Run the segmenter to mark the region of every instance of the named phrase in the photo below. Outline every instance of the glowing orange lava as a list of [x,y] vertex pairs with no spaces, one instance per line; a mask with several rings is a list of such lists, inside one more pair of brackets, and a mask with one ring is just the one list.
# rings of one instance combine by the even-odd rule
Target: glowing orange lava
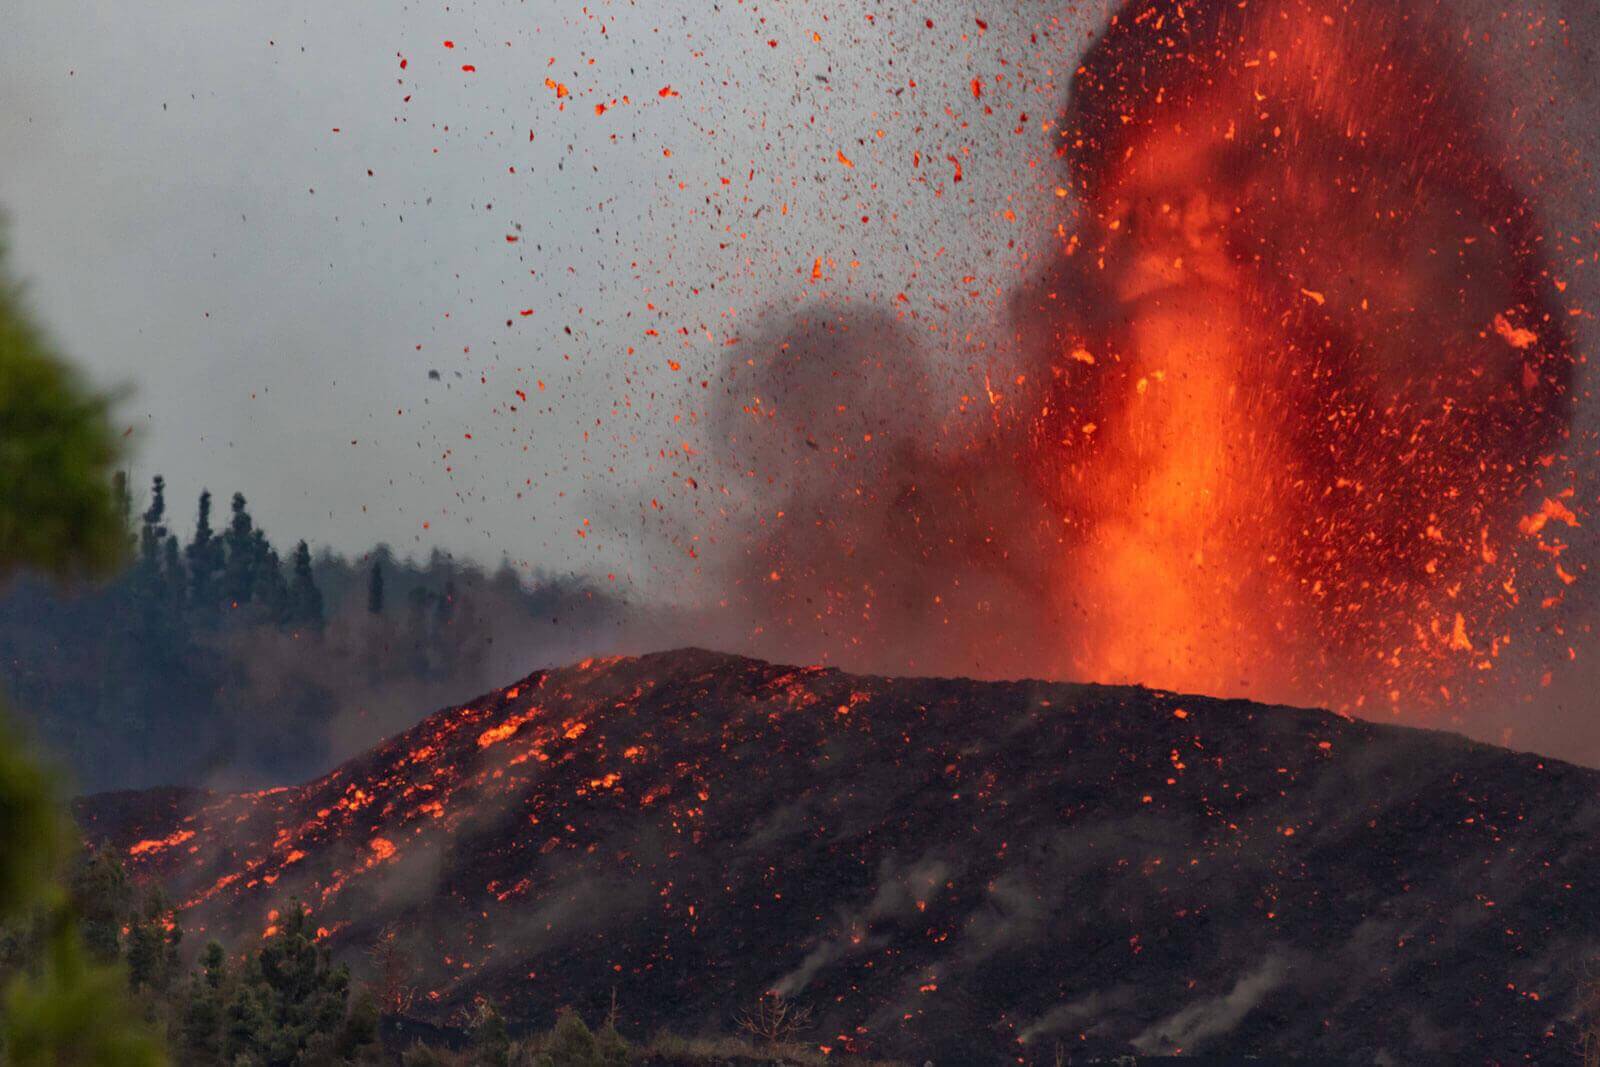
[[1138,1],[1127,6],[1078,69],[1061,136],[1083,211],[1064,252],[1074,290],[1053,315],[1046,395],[1035,424],[1035,458],[1068,533],[1057,593],[1074,635],[1069,669],[1084,678],[1347,706],[1438,703],[1496,664],[1528,588],[1550,586],[1552,555],[1525,515],[1558,515],[1559,469],[1549,469],[1567,431],[1572,365],[1569,338],[1530,205],[1497,161],[1503,155],[1479,118],[1484,86],[1467,73],[1454,41],[1389,5],[1318,0],[1182,3]]

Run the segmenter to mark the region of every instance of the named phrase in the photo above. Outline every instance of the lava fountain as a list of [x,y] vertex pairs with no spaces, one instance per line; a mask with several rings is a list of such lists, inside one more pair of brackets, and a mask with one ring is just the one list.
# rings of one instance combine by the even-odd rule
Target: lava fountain
[[1531,203],[1511,178],[1482,106],[1488,89],[1460,37],[1403,4],[1336,0],[1140,0],[1125,7],[1081,62],[1059,134],[1080,216],[1031,312],[1044,316],[1039,375],[1046,383],[1031,425],[1030,465],[1062,521],[1063,563],[1054,586],[1070,637],[1069,668],[1080,677],[1349,707],[1451,703],[1533,627],[1522,613],[1553,605],[1567,579],[1549,519],[1577,524],[1556,480],[1571,414],[1572,346]]
[[1583,568],[1566,540],[1581,520],[1570,444],[1576,377],[1572,317],[1519,153],[1497,125],[1488,64],[1439,11],[1372,0],[1141,0],[1125,5],[1082,58],[1058,121],[1060,249],[1010,300],[1020,362],[958,385],[961,418],[940,407],[927,361],[898,321],[825,306],[740,346],[717,423],[727,483],[752,491],[757,514],[727,586],[754,653],[887,672],[1066,677],[1431,718],[1531,690],[1567,648],[1562,607]]

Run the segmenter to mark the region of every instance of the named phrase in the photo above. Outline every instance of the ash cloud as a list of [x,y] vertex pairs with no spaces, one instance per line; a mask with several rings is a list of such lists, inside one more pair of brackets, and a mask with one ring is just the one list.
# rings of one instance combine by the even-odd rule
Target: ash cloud
[[990,406],[960,396],[959,385],[902,321],[889,315],[822,304],[740,344],[722,370],[724,389],[712,417],[715,474],[732,497],[719,556],[712,561],[734,621],[729,643],[767,657],[892,671],[990,676],[1039,669],[1041,648],[1033,638],[1048,626],[1049,602],[1036,594],[1049,521],[1040,499],[1023,484],[1014,458],[1021,439],[983,425]]

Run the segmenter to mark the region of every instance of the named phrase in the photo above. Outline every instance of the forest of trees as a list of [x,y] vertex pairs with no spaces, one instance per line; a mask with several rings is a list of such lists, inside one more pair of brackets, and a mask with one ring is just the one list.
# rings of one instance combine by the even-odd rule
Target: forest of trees
[[[65,879],[65,909],[74,916],[79,946],[96,973],[112,981],[127,1010],[123,1026],[182,1067],[625,1067],[756,1067],[820,1067],[827,1062],[874,1066],[842,1055],[828,1058],[803,1039],[810,1013],[772,994],[737,1017],[737,1034],[688,1040],[666,1033],[631,1042],[619,1028],[619,1004],[592,1028],[571,1009],[558,1008],[550,1029],[515,1035],[496,1004],[481,999],[442,1026],[423,1025],[409,1016],[421,993],[415,984],[418,968],[390,931],[350,965],[335,961],[322,943],[308,910],[295,900],[270,916],[271,925],[259,941],[231,950],[212,940],[194,951],[159,890],[136,888],[113,850],[79,853]],[[13,987],[40,967],[58,912],[44,908],[0,924],[0,988]],[[6,1010],[49,1011],[48,1006],[13,1002],[0,1010],[0,1063],[30,1050],[4,1047]],[[124,1060],[70,1059],[65,1067],[124,1067]],[[59,1062],[18,1058],[26,1067],[63,1067]]]
[[[411,1002],[410,961],[378,944],[363,967],[372,977],[356,980],[347,966],[335,963],[320,942],[307,910],[296,901],[287,906],[261,941],[245,951],[231,953],[215,941],[203,945],[187,967],[182,952],[184,932],[158,890],[140,891],[130,882],[115,852],[82,853],[72,865],[65,886],[66,910],[76,918],[79,946],[91,966],[117,983],[150,1047],[164,1047],[171,1062],[189,1067],[330,1067],[402,1063],[410,1067],[600,1067],[635,1062],[629,1045],[617,1031],[614,1018],[594,1033],[575,1016],[563,1016],[551,1032],[515,1042],[495,1006],[482,1001],[457,1030],[430,1030],[457,1048],[428,1046],[406,1031],[403,1011]],[[37,969],[48,949],[57,912],[45,907],[0,925],[0,988],[7,988]],[[31,1049],[0,1046],[0,1062],[25,1061]],[[12,1004],[7,1008],[50,1012],[51,1004]],[[90,1057],[72,1064],[103,1063]]]
[[41,742],[84,791],[171,784],[249,787],[302,780],[428,713],[570,655],[591,653],[614,637],[621,615],[615,599],[576,578],[524,577],[507,563],[491,574],[437,552],[421,564],[397,558],[383,545],[355,560],[314,553],[303,539],[281,552],[236,492],[220,515],[209,492],[198,494],[190,536],[180,538],[164,478],[156,476],[138,507],[124,478],[115,483],[131,563],[107,584],[74,590],[23,576],[0,592],[0,684]]

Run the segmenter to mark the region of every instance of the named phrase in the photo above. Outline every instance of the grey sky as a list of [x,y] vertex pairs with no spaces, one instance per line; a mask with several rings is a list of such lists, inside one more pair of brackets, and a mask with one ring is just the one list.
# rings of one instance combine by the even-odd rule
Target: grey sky
[[21,0],[0,43],[0,204],[10,215],[14,265],[61,344],[104,384],[129,387],[119,424],[131,428],[136,478],[165,473],[185,528],[199,487],[244,491],[269,533],[357,552],[381,539],[408,553],[432,548],[638,576],[636,548],[582,522],[602,506],[622,510],[666,475],[661,456],[696,440],[706,377],[730,340],[768,314],[824,297],[906,310],[955,353],[965,329],[990,320],[1027,257],[1047,245],[1057,214],[1044,120],[1061,97],[1061,64],[1103,5],[1054,27],[1039,15],[945,4],[663,4],[383,3]]

